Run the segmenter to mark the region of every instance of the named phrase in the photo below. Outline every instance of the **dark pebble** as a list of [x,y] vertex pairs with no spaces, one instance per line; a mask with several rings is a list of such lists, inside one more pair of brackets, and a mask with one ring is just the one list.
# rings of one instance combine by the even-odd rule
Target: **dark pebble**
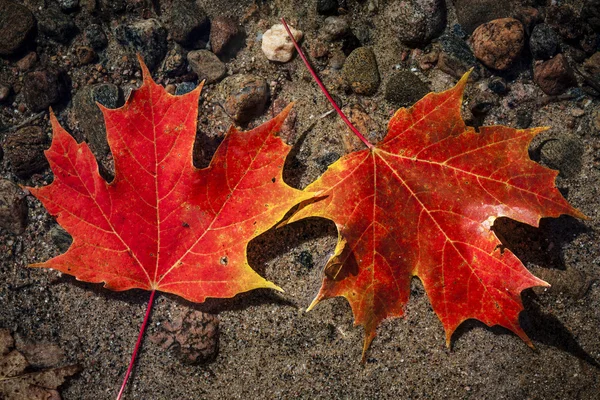
[[582,36],[584,32],[584,28],[583,21],[577,15],[576,11],[569,5],[563,5],[559,6],[549,6],[546,10],[546,23],[558,33],[562,37],[565,39],[570,40],[576,39]]
[[198,85],[192,82],[182,82],[176,86],[175,95],[183,95],[188,93],[194,90],[197,86]]
[[337,14],[337,13],[339,6],[338,0],[316,0],[316,9],[318,14],[325,15],[330,15]]
[[311,270],[314,266],[314,262],[312,254],[308,251],[304,250],[300,252],[300,253],[296,258],[297,262],[303,267],[308,270]]
[[399,70],[390,77],[386,85],[385,92],[385,99],[397,106],[405,107],[410,106],[423,97],[429,92],[429,88],[420,78],[410,71],[403,70]]
[[193,0],[175,0],[171,5],[170,9],[168,26],[170,34],[174,40],[185,47],[194,48],[200,48],[205,46],[210,29],[210,22],[204,10]]
[[80,89],[73,98],[73,107],[76,118],[84,136],[94,154],[102,159],[109,151],[103,115],[96,103],[97,102],[108,108],[115,108],[120,107],[124,103],[122,98],[121,91],[116,85],[106,83],[90,86],[86,86]]
[[488,88],[493,92],[497,94],[502,95],[506,93],[507,91],[507,86],[506,82],[503,78],[499,77],[492,77],[488,83]]
[[78,46],[75,51],[79,64],[80,65],[85,65],[89,64],[93,62],[97,59],[97,56],[93,48],[92,48],[88,46]]
[[0,0],[0,55],[9,55],[14,53],[32,39],[35,29],[35,20],[33,14],[24,6],[12,1],[4,0]]
[[20,234],[24,231],[27,224],[27,205],[25,195],[18,185],[6,179],[0,178],[0,228],[16,234]]
[[153,70],[161,63],[167,52],[167,32],[157,19],[147,19],[128,24],[121,25],[116,28],[116,37],[119,43],[130,50],[132,52],[132,56],[136,53],[140,53],[149,69]]
[[9,162],[15,175],[22,179],[26,179],[35,173],[39,172],[48,167],[48,163],[43,151],[48,147],[48,140],[47,136],[41,128],[36,126],[28,126],[20,129],[13,134],[7,137],[4,145],[4,149],[6,153],[6,158]]
[[559,51],[559,38],[555,31],[547,24],[540,24],[535,26],[532,32],[529,43],[531,52],[534,59],[546,60],[551,58]]
[[1,85],[0,86],[0,102],[7,100],[10,94],[10,90],[11,90],[9,86]]
[[224,106],[225,111],[233,118],[236,123],[243,124],[248,122],[253,118],[262,114],[269,98],[269,87],[265,79],[252,75],[239,74],[228,77],[221,83],[228,94]]
[[175,43],[172,48],[168,51],[162,64],[161,65],[161,72],[170,77],[174,77],[182,75],[186,73],[187,61],[185,52],[182,47]]
[[219,56],[224,55],[229,57],[233,57],[241,49],[244,44],[244,33],[243,29],[237,21],[231,18],[222,16],[218,16],[211,21],[210,36],[210,43],[212,52]]
[[62,44],[66,44],[77,34],[78,30],[71,16],[65,14],[55,7],[50,7],[38,13],[38,27],[41,32],[50,38]]
[[516,116],[516,120],[515,127],[518,129],[524,129],[529,128],[533,121],[532,113],[526,110],[522,109],[517,111]]
[[90,46],[96,50],[100,50],[106,47],[108,43],[108,40],[101,26],[96,24],[91,24],[86,27],[84,31],[84,36]]
[[219,81],[224,78],[227,72],[225,64],[219,60],[218,56],[207,50],[196,50],[188,53],[187,59],[190,66],[197,75],[199,80],[205,80],[208,85]]
[[438,57],[438,68],[442,71],[454,77],[459,78],[470,69],[479,65],[471,50],[464,40],[454,35],[448,35],[444,34],[439,40],[442,50]]
[[25,102],[30,109],[35,112],[46,110],[53,104],[57,103],[60,99],[63,90],[63,86],[57,74],[46,70],[41,71],[36,71],[26,74],[24,78],[23,87]]
[[63,11],[69,12],[74,10],[79,7],[79,0],[58,0],[58,3],[60,7]]

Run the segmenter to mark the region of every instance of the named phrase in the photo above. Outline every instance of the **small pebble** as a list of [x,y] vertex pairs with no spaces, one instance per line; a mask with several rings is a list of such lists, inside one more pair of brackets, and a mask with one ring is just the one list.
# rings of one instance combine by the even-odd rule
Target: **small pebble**
[[329,15],[336,14],[338,11],[339,5],[338,0],[317,0],[316,3],[316,9],[318,14],[325,15]]
[[33,71],[25,75],[23,83],[23,89],[25,102],[32,111],[37,112],[47,110],[49,106],[56,103],[60,100],[61,94],[63,88],[58,76],[54,73],[47,70]]
[[[282,24],[275,24],[263,34],[261,47],[263,52],[267,58],[272,61],[283,62],[287,62],[291,60],[295,50],[294,46],[285,29]],[[291,27],[289,28],[295,40],[300,41],[303,36],[302,32]]]
[[488,88],[493,92],[497,94],[504,95],[507,91],[507,85],[505,80],[501,77],[492,77],[488,83]]
[[221,55],[234,56],[237,51],[243,46],[243,32],[238,22],[234,19],[222,16],[218,16],[211,20],[210,37],[210,43],[212,52],[217,55]]
[[444,30],[446,26],[446,19],[447,15],[446,4],[444,0],[411,0],[411,1],[393,2],[388,11],[391,16],[391,21],[392,25],[396,31],[401,42],[412,47],[421,47],[426,45],[434,38],[440,35]]
[[350,32],[350,27],[346,19],[346,18],[338,16],[331,16],[326,18],[320,31],[320,34],[326,42],[327,41],[332,42],[343,38],[345,36]]
[[35,31],[36,22],[33,15],[27,7],[12,1],[0,0],[0,55],[9,55],[14,53],[31,41],[33,40]]
[[385,92],[385,99],[397,106],[407,107],[412,105],[426,95],[430,91],[428,86],[416,75],[409,71],[403,70],[399,70],[390,77],[386,85]]
[[359,94],[370,95],[376,92],[380,84],[380,77],[376,58],[372,49],[368,47],[359,47],[352,52],[347,58],[342,69],[342,74],[345,80],[355,93]]
[[535,26],[531,35],[529,43],[532,56],[536,59],[546,60],[551,58],[559,51],[559,37],[549,25],[545,24],[540,24]]
[[92,48],[96,50],[100,50],[106,47],[108,43],[108,40],[101,26],[96,24],[90,24],[85,28],[84,32],[84,36],[87,41]]
[[26,179],[35,173],[43,170],[49,166],[47,160],[44,155],[44,151],[48,146],[48,137],[40,127],[34,126],[29,126],[20,129],[13,134],[8,136],[4,144],[5,155],[11,166],[12,171],[21,179]]
[[538,63],[534,67],[534,81],[547,95],[558,95],[563,93],[569,88],[578,85],[573,72],[566,59],[562,54],[558,54],[557,56],[550,60]]
[[254,75],[239,74],[228,77],[220,84],[228,95],[225,101],[224,108],[227,113],[233,118],[236,123],[243,124],[248,122],[253,118],[262,114],[269,97],[269,87],[265,79]]
[[510,17],[515,13],[515,7],[512,1],[506,2],[495,0],[454,0],[453,3],[455,7],[457,19],[462,28],[467,34],[471,34],[476,28],[485,23],[495,19]]
[[31,70],[35,65],[37,63],[38,59],[37,53],[32,51],[28,53],[23,57],[19,60],[18,60],[16,64],[19,71],[24,72]]
[[479,26],[474,32],[471,39],[475,57],[489,67],[498,70],[505,70],[518,58],[523,48],[525,36],[523,26],[518,20],[511,18],[504,18],[491,21]]
[[196,50],[188,53],[187,57],[189,65],[198,76],[198,80],[205,80],[208,85],[219,81],[224,78],[227,72],[225,64],[219,60],[219,58],[213,53],[207,50]]
[[0,178],[0,228],[16,234],[20,234],[24,231],[27,224],[27,205],[25,195],[18,185],[6,179]]
[[580,170],[582,166],[582,159],[584,148],[582,141],[578,137],[570,135],[565,135],[558,138],[548,140],[543,145],[540,152],[541,161],[548,165],[551,168],[559,170],[561,175],[567,178],[574,177]]
[[7,100],[10,94],[10,87],[4,85],[0,85],[0,102]]

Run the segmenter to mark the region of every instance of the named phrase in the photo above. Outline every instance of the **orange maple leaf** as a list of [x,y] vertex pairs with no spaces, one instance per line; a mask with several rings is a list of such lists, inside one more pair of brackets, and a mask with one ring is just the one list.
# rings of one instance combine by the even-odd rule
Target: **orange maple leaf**
[[339,236],[335,253],[327,263],[322,287],[309,309],[325,298],[343,296],[349,301],[357,324],[365,328],[363,359],[381,321],[391,317],[402,317],[410,294],[410,282],[413,276],[420,278],[436,313],[444,326],[448,347],[453,332],[464,321],[471,318],[478,319],[489,326],[500,325],[514,332],[526,342],[532,344],[519,325],[518,316],[523,309],[520,294],[526,288],[549,285],[532,275],[509,250],[501,251],[499,240],[490,229],[495,219],[502,216],[537,226],[541,217],[556,217],[564,213],[584,219],[583,214],[569,205],[553,184],[558,173],[533,162],[528,156],[528,147],[533,137],[546,128],[520,130],[502,126],[481,127],[479,133],[466,126],[459,113],[468,72],[453,89],[437,94],[431,92],[409,109],[399,109],[389,122],[387,136],[377,145],[345,156],[329,167],[325,174],[305,189],[326,196],[323,201],[310,203],[287,222],[293,222],[309,216],[319,216],[333,220],[337,225]]
[[118,109],[101,108],[106,122],[107,137],[114,157],[115,177],[109,184],[99,175],[96,161],[85,143],[79,144],[61,127],[52,114],[51,119],[54,134],[52,144],[46,154],[54,174],[54,181],[49,186],[28,189],[75,239],[66,253],[34,266],[52,268],[89,282],[105,282],[105,286],[113,290],[137,288],[173,293],[194,302],[202,302],[208,297],[226,298],[256,288],[280,288],[255,273],[246,260],[246,243],[274,225],[298,202],[311,197],[309,193],[290,188],[282,179],[282,170],[289,147],[276,135],[290,110],[291,105],[275,118],[248,132],[240,132],[231,127],[207,168],[199,170],[192,165],[192,152],[196,130],[198,102],[201,86],[184,96],[172,96],[153,81],[143,62],[143,85],[131,95],[125,105]]
[[101,107],[105,119],[108,141],[114,157],[115,179],[108,184],[99,174],[98,165],[86,143],[79,144],[63,129],[52,114],[53,140],[46,154],[54,175],[53,183],[41,188],[28,188],[73,237],[73,242],[66,253],[34,266],[52,268],[88,282],[105,282],[106,287],[116,291],[137,288],[152,290],[147,310],[118,398],[122,396],[147,324],[156,291],[173,293],[194,302],[203,302],[207,297],[226,298],[257,288],[281,289],[256,273],[248,264],[246,250],[249,241],[272,227],[295,205],[312,197],[311,193],[290,188],[282,179],[282,169],[290,148],[276,135],[290,110],[291,104],[275,118],[248,132],[239,132],[234,127],[230,129],[207,168],[199,170],[192,165],[192,152],[196,132],[198,101],[202,85],[184,96],[172,96],[153,81],[142,59],[143,85],[131,95],[124,106],[114,110]]

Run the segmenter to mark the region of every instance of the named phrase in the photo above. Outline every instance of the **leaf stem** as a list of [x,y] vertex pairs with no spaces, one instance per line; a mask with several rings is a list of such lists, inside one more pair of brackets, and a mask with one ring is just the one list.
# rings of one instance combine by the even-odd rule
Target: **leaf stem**
[[309,63],[302,50],[292,34],[284,18],[281,18],[281,21],[297,51],[313,78],[316,82],[337,113],[346,124],[363,143],[370,149],[374,147],[367,139],[349,120],[336,103]]
[[141,325],[137,341],[135,345],[131,359],[126,373],[121,387],[116,400],[121,400],[125,388],[129,377],[132,371],[136,357],[142,341],[146,327],[147,326],[153,305],[156,291],[152,289],[150,296],[147,306],[147,308],[144,319]]

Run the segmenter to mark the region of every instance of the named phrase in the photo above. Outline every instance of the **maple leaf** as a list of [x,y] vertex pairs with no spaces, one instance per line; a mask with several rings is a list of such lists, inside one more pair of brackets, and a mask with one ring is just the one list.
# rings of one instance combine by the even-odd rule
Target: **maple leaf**
[[541,217],[557,217],[563,213],[584,219],[583,214],[569,205],[553,184],[558,172],[539,165],[529,158],[528,147],[533,137],[546,128],[520,130],[502,126],[483,126],[478,133],[466,126],[460,115],[463,91],[467,82],[468,72],[454,88],[441,93],[430,93],[410,108],[398,110],[389,122],[387,135],[377,146],[351,153],[338,160],[316,181],[305,189],[326,196],[322,201],[310,203],[287,222],[293,222],[309,216],[319,216],[333,220],[337,225],[339,236],[335,253],[327,263],[322,286],[310,309],[323,299],[341,295],[349,301],[357,324],[365,328],[363,359],[381,321],[393,317],[402,317],[410,294],[410,282],[414,275],[421,280],[434,310],[443,324],[448,347],[453,332],[463,321],[474,318],[490,326],[499,325],[509,329],[531,345],[530,341],[519,325],[518,316],[523,309],[520,294],[526,288],[549,285],[532,275],[510,251],[500,249],[501,243],[490,228],[497,217],[508,217],[537,227]]
[[48,186],[28,189],[75,239],[67,252],[33,267],[52,268],[89,282],[105,282],[106,287],[116,291],[137,288],[173,293],[194,302],[202,302],[208,297],[226,298],[256,288],[280,288],[255,273],[246,260],[246,247],[248,242],[274,225],[297,203],[312,196],[308,193],[291,188],[282,180],[282,170],[289,147],[276,135],[290,110],[291,104],[275,118],[248,132],[239,132],[234,127],[230,129],[207,168],[198,170],[192,165],[192,152],[196,130],[198,102],[201,86],[184,96],[172,96],[153,81],[142,59],[143,85],[131,95],[125,105],[118,109],[101,108],[106,122],[107,138],[114,157],[115,177],[109,184],[99,175],[96,161],[86,143],[78,144],[60,125],[52,114],[53,140],[46,154],[54,174],[54,181]]
[[5,329],[0,329],[0,399],[9,400],[20,400],[25,399],[32,400],[61,399],[56,389],[63,384],[66,378],[80,371],[80,367],[76,365],[65,366],[36,371],[29,370],[29,364],[27,360],[18,350],[14,349],[14,341],[9,331]]

